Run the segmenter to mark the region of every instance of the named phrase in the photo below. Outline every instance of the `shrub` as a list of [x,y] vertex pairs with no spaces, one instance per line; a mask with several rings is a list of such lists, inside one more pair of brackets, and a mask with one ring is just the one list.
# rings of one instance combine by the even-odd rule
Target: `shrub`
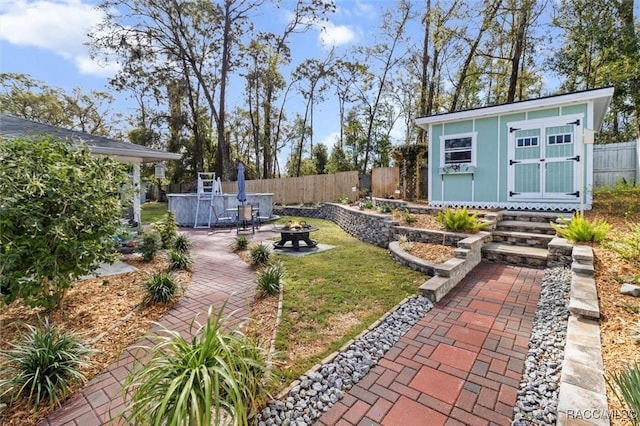
[[142,243],[140,247],[140,251],[144,260],[149,261],[153,260],[155,256],[162,246],[162,242],[160,234],[157,231],[153,230],[144,233],[142,239]]
[[168,210],[166,217],[164,221],[153,224],[153,228],[158,232],[161,238],[161,248],[167,249],[172,246],[176,237],[178,228],[174,213]]
[[408,209],[405,209],[402,213],[402,219],[405,223],[410,224],[416,222],[416,218],[412,215]]
[[278,294],[281,286],[284,273],[284,269],[281,263],[276,263],[265,268],[259,272],[257,281],[260,297],[264,297]]
[[621,215],[627,218],[637,217],[640,213],[640,183],[630,184],[623,180],[618,181],[614,186],[602,186],[594,189],[594,198],[593,205],[594,209],[600,209],[612,214]]
[[338,197],[338,203],[341,204],[349,204],[350,201],[349,198],[343,195],[342,195]]
[[143,300],[143,305],[149,305],[159,303],[166,303],[171,301],[176,294],[178,287],[175,277],[173,274],[165,272],[158,272],[145,282],[144,286],[146,290],[146,294]]
[[608,241],[604,242],[605,247],[609,248],[615,251],[618,255],[624,259],[633,259],[640,260],[640,224],[630,226],[630,231],[626,233],[617,234],[615,239],[612,241]]
[[263,244],[259,244],[252,247],[250,251],[250,257],[253,265],[263,265],[268,263],[270,259],[271,254],[269,248]]
[[391,206],[387,204],[384,204],[378,207],[378,211],[381,213],[390,213],[394,210],[393,209]]
[[630,365],[624,370],[613,373],[606,378],[607,383],[620,403],[628,408],[627,412],[629,416],[629,420],[635,425],[640,425],[640,364],[636,362],[634,365]]
[[175,249],[169,251],[169,268],[172,270],[188,270],[192,263],[192,260],[188,253],[179,251]]
[[551,226],[563,237],[571,241],[578,242],[588,242],[592,241],[597,242],[602,241],[606,236],[610,228],[610,225],[601,219],[591,222],[584,218],[584,215],[580,213],[575,213],[571,219],[567,219],[561,216],[557,218],[559,223],[550,222]]
[[0,381],[0,395],[10,394],[12,402],[19,398],[25,398],[36,410],[42,402],[47,401],[50,407],[59,406],[70,389],[71,385],[77,382],[82,382],[86,379],[79,369],[87,365],[86,358],[94,352],[87,344],[71,333],[64,332],[53,326],[46,319],[38,328],[27,324],[28,332],[22,335],[20,343],[12,345],[11,349],[0,352],[7,362],[6,379]]
[[479,220],[477,211],[470,215],[466,208],[454,210],[446,208],[438,214],[435,219],[449,231],[477,231],[489,225],[487,223]]
[[413,244],[411,243],[406,235],[399,235],[398,237],[398,241],[401,248],[406,251],[409,252],[413,249]]
[[243,235],[236,237],[235,244],[235,250],[244,250],[248,247],[249,241],[247,237]]
[[126,379],[122,390],[126,404],[121,415],[128,424],[190,424],[199,425],[222,424],[222,414],[231,417],[233,424],[248,424],[266,400],[267,394],[265,390],[269,377],[266,360],[263,352],[255,342],[238,332],[224,333],[221,327],[221,318],[225,305],[215,315],[210,307],[205,325],[193,321],[190,330],[191,337],[187,340],[178,332],[164,328],[152,338],[156,343],[152,348],[140,348],[150,352],[151,359],[143,365],[137,365]]
[[182,234],[178,234],[175,239],[173,243],[173,249],[181,253],[188,253],[192,247],[192,243],[186,235]]
[[1,303],[10,303],[21,298],[27,305],[52,309],[60,305],[67,290],[77,278],[91,273],[103,262],[114,261],[119,255],[113,251],[113,236],[119,232],[122,209],[121,187],[128,182],[125,166],[108,157],[92,157],[86,147],[73,147],[71,143],[48,136],[14,139],[0,137],[0,165],[0,268],[5,288]]

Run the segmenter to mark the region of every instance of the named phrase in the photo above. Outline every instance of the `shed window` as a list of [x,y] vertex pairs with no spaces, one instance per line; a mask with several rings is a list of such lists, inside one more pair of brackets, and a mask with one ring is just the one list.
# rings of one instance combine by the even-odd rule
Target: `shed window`
[[472,164],[474,161],[474,156],[475,134],[471,135],[459,135],[445,136],[441,138],[443,153],[443,165],[462,164]]

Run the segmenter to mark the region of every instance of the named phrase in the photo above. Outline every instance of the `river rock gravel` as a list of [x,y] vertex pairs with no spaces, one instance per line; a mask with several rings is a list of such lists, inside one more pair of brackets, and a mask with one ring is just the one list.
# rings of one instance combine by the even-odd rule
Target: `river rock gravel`
[[525,360],[525,367],[523,377],[521,381],[514,410],[514,417],[513,426],[543,425],[556,425],[560,378],[566,339],[567,325],[569,314],[567,307],[570,293],[571,271],[565,268],[553,268],[546,271],[541,284],[541,291],[529,344],[529,350]]
[[259,416],[258,426],[283,425],[310,425],[342,398],[343,392],[347,391],[362,379],[369,371],[399,339],[404,334],[434,306],[426,297],[418,296],[410,298],[400,305],[374,328],[348,346],[346,350],[337,354],[332,361],[322,365],[318,370],[302,375],[297,384],[291,388],[287,396],[282,400],[271,401]]

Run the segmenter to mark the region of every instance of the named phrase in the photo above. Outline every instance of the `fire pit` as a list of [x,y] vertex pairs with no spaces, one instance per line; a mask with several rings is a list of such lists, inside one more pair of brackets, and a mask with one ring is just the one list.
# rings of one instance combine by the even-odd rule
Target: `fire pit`
[[279,230],[281,234],[281,238],[279,242],[274,243],[274,249],[284,249],[287,242],[291,242],[292,247],[297,251],[301,248],[300,241],[303,241],[306,245],[302,248],[313,248],[317,246],[317,241],[310,239],[310,233],[318,230],[319,228],[306,224],[303,220],[299,222],[290,222],[286,224],[281,228]]

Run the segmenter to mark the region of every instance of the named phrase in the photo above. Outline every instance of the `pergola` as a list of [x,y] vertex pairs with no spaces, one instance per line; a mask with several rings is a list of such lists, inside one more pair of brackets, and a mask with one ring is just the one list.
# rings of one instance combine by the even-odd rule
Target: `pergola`
[[69,140],[76,145],[83,144],[87,146],[92,155],[102,155],[109,156],[123,163],[133,165],[132,181],[134,186],[133,207],[134,220],[140,224],[140,164],[145,163],[180,159],[181,155],[108,138],[40,123],[6,114],[0,114],[0,135],[9,138],[17,138],[50,135],[60,139]]

